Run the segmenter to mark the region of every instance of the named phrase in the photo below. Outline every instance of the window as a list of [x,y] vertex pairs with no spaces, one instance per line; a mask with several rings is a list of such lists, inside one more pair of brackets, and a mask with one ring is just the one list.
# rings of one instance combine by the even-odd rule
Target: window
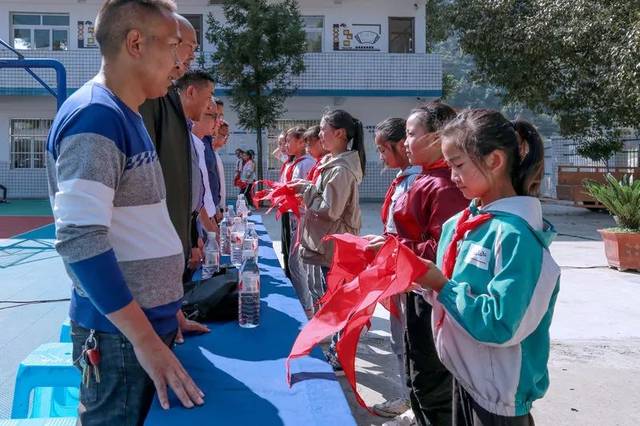
[[203,43],[203,15],[199,14],[187,14],[183,15],[192,25],[196,32],[196,39],[198,43],[199,49],[203,50],[202,49]]
[[305,32],[306,34],[306,46],[307,52],[322,52],[323,48],[324,16],[303,16],[302,18]]
[[399,18],[389,17],[389,53],[414,53],[414,42],[415,38],[414,31],[414,18]]
[[41,14],[19,13],[12,13],[11,18],[13,45],[15,49],[67,50],[69,46],[69,15],[65,14]]
[[10,139],[11,149],[10,160],[12,169],[44,168],[46,163],[45,147],[48,133],[53,120],[47,119],[10,119]]

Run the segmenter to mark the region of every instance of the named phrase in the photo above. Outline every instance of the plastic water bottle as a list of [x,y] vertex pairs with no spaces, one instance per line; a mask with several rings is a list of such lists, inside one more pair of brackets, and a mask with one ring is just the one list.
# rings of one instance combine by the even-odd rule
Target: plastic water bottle
[[255,261],[251,250],[247,250],[245,254],[247,258],[243,264],[240,271],[239,296],[239,325],[244,328],[253,328],[259,326],[260,308],[260,276],[258,267]]
[[256,259],[255,248],[256,239],[250,233],[250,225],[249,223],[245,233],[242,250],[243,250],[243,259],[242,257],[243,264],[246,260],[246,256],[248,255]]
[[236,204],[236,212],[237,216],[242,217],[243,221],[246,221],[249,214],[249,210],[246,204],[246,202],[243,194],[238,194]]
[[230,234],[231,256],[231,263],[235,266],[239,268],[242,264],[242,252],[245,233],[245,226],[240,217],[235,217],[232,225]]
[[220,240],[220,251],[223,256],[230,256],[230,229],[231,225],[228,217],[228,213],[224,212],[223,219],[219,224]]
[[245,240],[248,236],[250,238],[253,244],[252,248],[254,252],[254,256],[256,260],[257,263],[258,261],[259,239],[259,237],[255,228],[255,224],[251,222],[250,221],[247,225],[246,235],[245,236]]
[[218,244],[216,238],[216,232],[207,232],[207,241],[204,248],[204,260],[202,268],[202,280],[206,280],[210,278],[219,271],[220,261],[220,252]]

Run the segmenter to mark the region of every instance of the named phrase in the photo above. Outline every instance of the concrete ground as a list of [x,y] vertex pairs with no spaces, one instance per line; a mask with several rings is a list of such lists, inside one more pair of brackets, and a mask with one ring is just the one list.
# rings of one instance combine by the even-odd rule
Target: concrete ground
[[[551,249],[553,256],[562,268],[561,289],[557,302],[551,331],[552,349],[549,365],[551,385],[546,396],[534,404],[533,414],[537,425],[546,426],[581,425],[634,426],[640,424],[640,280],[640,274],[616,271],[608,268],[597,229],[613,225],[610,215],[557,204],[544,204],[545,217],[554,224],[559,234]],[[389,326],[388,313],[380,307],[376,312],[372,328],[361,340],[356,362],[360,394],[370,406],[398,395],[394,366],[389,343]],[[349,385],[343,377],[341,382],[359,425],[380,425],[386,420],[371,415],[357,404]],[[363,219],[362,234],[375,234],[381,231],[379,215],[380,204],[371,203],[362,205]],[[271,215],[264,220],[274,241],[279,242],[280,228]]]
[[[640,303],[640,274],[620,273],[607,267],[597,229],[614,223],[608,215],[566,206],[545,205],[545,215],[556,227],[561,235],[551,248],[554,256],[564,271],[552,329],[552,351],[549,365],[551,384],[546,397],[535,404],[534,413],[537,425],[548,426],[577,425],[640,425],[640,311],[637,307]],[[52,247],[31,242],[30,246],[0,251],[0,386],[0,418],[9,417],[16,368],[21,360],[40,343],[57,340],[60,325],[67,315],[68,303],[29,305],[11,309],[2,300],[54,299],[68,297],[68,287],[53,277],[64,276],[63,266]],[[381,308],[376,311],[371,329],[360,342],[357,361],[359,388],[366,402],[371,405],[397,395],[392,358],[388,341],[389,331],[388,314]],[[363,234],[380,233],[379,204],[363,204]],[[384,420],[370,415],[358,406],[346,381],[342,378],[341,382],[359,425],[380,425]],[[280,225],[271,214],[264,219],[273,241],[279,242]],[[4,240],[2,245],[6,247],[9,242]]]

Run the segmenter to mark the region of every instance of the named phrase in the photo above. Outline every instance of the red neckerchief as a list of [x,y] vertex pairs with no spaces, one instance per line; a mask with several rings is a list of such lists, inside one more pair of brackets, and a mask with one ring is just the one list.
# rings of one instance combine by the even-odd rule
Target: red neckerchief
[[[459,243],[465,236],[469,232],[475,229],[489,220],[493,217],[490,213],[483,213],[471,217],[472,212],[470,208],[466,208],[462,213],[457,222],[452,238],[447,247],[443,258],[442,273],[449,279],[451,279],[453,274],[459,247]],[[445,316],[444,309],[442,315],[436,326],[440,328]]]
[[395,178],[392,182],[386,193],[385,198],[383,204],[381,208],[381,217],[383,225],[386,229],[387,220],[388,220],[389,209],[391,205],[392,199],[397,187],[408,175],[402,175]]
[[319,166],[323,163],[323,160],[330,154],[325,154],[316,161],[316,162],[309,172],[307,176],[307,180],[308,180],[315,184],[317,180],[321,173],[321,170],[319,170]]
[[396,236],[390,236],[375,256],[365,248],[369,242],[363,238],[347,234],[326,236],[334,241],[336,250],[341,256],[334,255],[328,280],[346,280],[333,291],[320,309],[298,335],[286,362],[286,372],[289,385],[291,385],[290,360],[307,355],[324,338],[341,331],[336,347],[338,357],[359,404],[370,411],[358,392],[356,384],[355,359],[358,342],[364,328],[370,321],[377,304],[397,294],[406,293],[416,279],[427,272],[427,267],[412,251],[400,243]]
[[283,174],[287,165],[289,164],[289,161],[285,161],[281,166],[280,172],[279,175],[279,179],[282,180]]
[[446,162],[443,158],[441,158],[435,161],[435,162],[425,166],[425,165],[422,166],[423,172],[424,175],[430,171],[443,168],[449,168],[448,164]]
[[285,181],[283,182],[287,183],[291,181],[293,177],[294,169],[297,164],[304,159],[304,155],[302,155],[294,160],[290,165],[286,171],[285,177]]

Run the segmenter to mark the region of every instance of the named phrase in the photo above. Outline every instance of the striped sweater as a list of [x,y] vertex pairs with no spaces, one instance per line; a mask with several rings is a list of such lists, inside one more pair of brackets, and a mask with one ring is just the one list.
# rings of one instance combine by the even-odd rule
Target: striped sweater
[[81,326],[115,334],[118,329],[104,316],[126,306],[133,300],[138,301],[157,333],[165,334],[177,328],[176,314],[182,299],[181,278],[184,266],[182,246],[167,212],[164,180],[156,152],[140,115],[129,108],[103,85],[90,81],[70,97],[63,105],[56,116],[47,140],[47,161],[49,192],[56,225],[56,248],[73,283],[70,317]]

